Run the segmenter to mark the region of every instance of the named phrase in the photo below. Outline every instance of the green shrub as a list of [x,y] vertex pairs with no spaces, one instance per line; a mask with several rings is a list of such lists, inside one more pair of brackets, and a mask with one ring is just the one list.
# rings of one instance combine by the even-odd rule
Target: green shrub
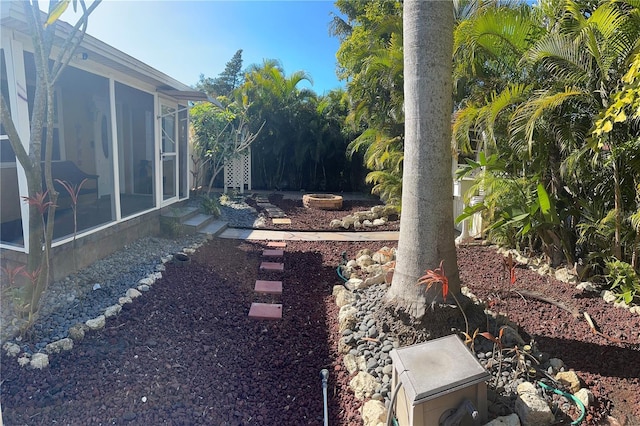
[[207,196],[203,196],[200,201],[201,207],[204,213],[212,216],[215,218],[219,218],[221,213],[220,208],[220,202],[216,198],[212,198]]
[[605,278],[611,289],[615,294],[616,292],[619,301],[623,301],[628,304],[632,303],[635,298],[640,298],[640,278],[632,266],[625,262],[614,259],[606,260],[606,268],[607,272]]

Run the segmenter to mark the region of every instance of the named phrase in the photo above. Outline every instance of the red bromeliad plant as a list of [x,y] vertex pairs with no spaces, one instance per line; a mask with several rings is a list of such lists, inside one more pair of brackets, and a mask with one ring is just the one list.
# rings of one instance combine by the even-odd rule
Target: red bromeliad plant
[[512,287],[515,283],[517,278],[516,275],[515,270],[517,265],[514,261],[511,252],[506,259],[504,261],[504,265],[505,269],[509,274],[509,282]]
[[435,284],[441,284],[443,301],[446,303],[447,295],[451,294],[455,302],[462,314],[465,322],[466,330],[463,334],[468,335],[469,329],[468,320],[465,313],[456,296],[453,292],[449,294],[449,283],[444,269],[443,260],[440,263],[439,267],[432,270],[426,270],[425,274],[418,279],[417,285],[425,285],[427,291]]
[[89,180],[85,178],[81,181],[79,185],[74,185],[66,181],[58,179],[54,180],[59,183],[63,186],[70,196],[71,200],[71,205],[73,213],[74,221],[74,242],[76,237],[77,231],[77,207],[79,196],[82,186]]
[[49,207],[53,206],[53,202],[49,201],[45,201],[48,195],[48,191],[43,192],[45,193],[37,192],[34,197],[24,196],[22,197],[25,202],[36,207],[44,220],[44,215]]
[[[29,322],[33,319],[38,307],[41,295],[44,293],[48,284],[49,276],[49,266],[50,257],[49,248],[51,244],[50,237],[48,239],[47,227],[45,221],[45,213],[52,207],[57,207],[52,201],[46,201],[48,194],[48,190],[42,193],[38,191],[34,197],[22,196],[23,200],[31,206],[35,207],[41,215],[44,240],[44,255],[42,262],[38,268],[30,272],[26,271],[22,271],[22,275],[26,276],[31,282],[31,288],[29,289],[31,294],[31,302],[28,304],[29,308]],[[53,222],[53,217],[49,219]]]
[[24,266],[18,266],[13,268],[5,267],[0,267],[0,271],[2,271],[3,275],[7,277],[7,280],[9,284],[9,286],[14,286],[15,284],[15,277],[21,274],[24,269]]

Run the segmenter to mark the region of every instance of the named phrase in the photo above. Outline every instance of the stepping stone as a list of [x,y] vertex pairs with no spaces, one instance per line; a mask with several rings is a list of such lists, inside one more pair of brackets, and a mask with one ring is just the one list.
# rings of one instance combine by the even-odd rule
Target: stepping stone
[[275,262],[262,262],[260,265],[260,270],[279,271],[283,271],[284,269],[284,265],[283,263]]
[[269,243],[268,241],[267,247],[274,248],[282,248],[282,249],[286,247],[286,242],[282,241],[270,241]]
[[284,250],[280,249],[265,249],[262,254],[264,258],[265,257],[282,257],[284,254]]
[[282,218],[286,217],[286,215],[283,210],[282,210],[278,208],[267,208],[263,209],[266,211],[268,217],[271,218]]
[[273,294],[282,294],[282,281],[257,280],[256,279],[255,287],[254,291],[258,293]]
[[292,223],[290,218],[273,218],[272,220],[273,224],[290,224]]
[[254,301],[251,305],[248,317],[254,319],[267,320],[276,320],[282,318],[282,304],[278,304],[256,303]]

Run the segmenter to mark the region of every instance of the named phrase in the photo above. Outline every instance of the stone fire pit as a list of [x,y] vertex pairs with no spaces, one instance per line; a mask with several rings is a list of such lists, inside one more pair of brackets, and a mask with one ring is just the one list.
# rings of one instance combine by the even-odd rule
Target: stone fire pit
[[313,208],[325,210],[337,210],[342,208],[343,201],[343,197],[341,196],[330,194],[304,194],[303,197],[303,205],[307,208]]

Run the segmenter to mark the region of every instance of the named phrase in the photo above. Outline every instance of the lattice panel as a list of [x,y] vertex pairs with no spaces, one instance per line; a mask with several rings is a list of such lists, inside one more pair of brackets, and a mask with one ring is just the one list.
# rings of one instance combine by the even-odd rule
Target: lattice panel
[[225,193],[229,187],[230,188],[239,189],[241,193],[243,193],[246,185],[249,191],[251,188],[251,153],[249,149],[246,154],[240,156],[232,159],[225,164],[224,173],[224,187]]

